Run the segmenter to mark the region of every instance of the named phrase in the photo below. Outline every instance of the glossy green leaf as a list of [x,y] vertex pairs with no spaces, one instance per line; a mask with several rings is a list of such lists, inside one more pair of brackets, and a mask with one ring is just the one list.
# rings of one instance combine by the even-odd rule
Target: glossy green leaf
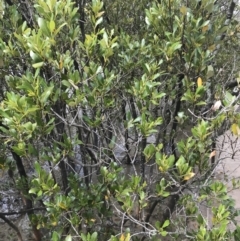
[[40,62],[38,63],[32,64],[33,68],[39,68],[43,66],[44,64],[44,62]]
[[49,29],[51,33],[55,30],[55,23],[52,19],[49,23]]

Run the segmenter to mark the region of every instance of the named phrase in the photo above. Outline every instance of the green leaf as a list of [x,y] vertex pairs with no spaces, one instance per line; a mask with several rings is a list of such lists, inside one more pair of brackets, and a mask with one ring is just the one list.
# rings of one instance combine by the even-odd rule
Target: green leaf
[[207,69],[207,78],[210,78],[214,76],[214,70],[212,65],[209,65]]
[[39,190],[37,194],[38,197],[41,197],[43,193],[42,190]]
[[238,136],[239,134],[240,136],[240,130],[239,126],[235,123],[233,125],[232,123],[231,130],[233,134]]
[[95,29],[101,22],[102,24],[103,18],[104,17],[101,17],[96,21],[95,25]]
[[173,52],[176,51],[176,50],[181,48],[182,46],[183,45],[179,42],[174,43],[171,47],[171,49]]
[[146,158],[146,161],[149,161],[155,154],[156,150],[154,145],[152,144],[148,144],[145,148],[143,152]]
[[29,190],[29,194],[36,194],[38,190],[37,188],[32,188]]
[[229,91],[226,91],[225,94],[225,98],[223,102],[226,107],[232,106],[233,103],[236,98],[236,97],[232,95]]
[[88,241],[87,236],[88,235],[86,235],[82,233],[81,232],[81,236],[80,234],[82,241]]
[[40,176],[41,172],[41,167],[39,163],[37,162],[35,162],[34,166],[36,171],[39,176]]
[[66,80],[62,80],[62,84],[67,87],[70,88],[71,86],[70,82]]
[[91,235],[91,241],[96,241],[98,236],[98,234],[99,233],[95,232]]
[[66,23],[61,24],[55,31],[54,34],[57,35],[64,26],[68,24]]
[[180,12],[185,16],[187,13],[187,7],[186,6],[182,6],[180,9]]
[[52,235],[51,241],[59,241],[60,239],[59,240],[59,235],[55,230]]
[[110,149],[113,149],[115,147],[116,143],[116,138],[118,137],[114,136],[113,136],[111,140],[111,141],[108,146],[109,146]]
[[161,231],[160,234],[164,237],[169,233],[166,231]]
[[42,32],[48,33],[48,31],[47,24],[45,19],[39,17],[37,20],[38,24],[40,29],[44,31]]
[[51,33],[55,30],[55,23],[52,19],[49,23],[49,29]]
[[72,237],[73,236],[69,235],[65,238],[65,241],[72,241]]
[[56,0],[51,0],[47,1],[48,5],[52,12],[53,10],[54,9],[56,4]]
[[48,87],[41,95],[41,96],[40,100],[42,104],[44,104],[48,101],[47,100],[51,94],[54,88],[53,84],[52,86]]
[[196,103],[197,106],[206,105],[206,102],[204,101],[200,101]]
[[145,20],[146,23],[149,27],[151,23],[150,22],[148,17],[146,15]]
[[165,220],[164,224],[163,224],[162,228],[168,227],[170,223],[170,221],[169,220]]
[[44,62],[40,62],[38,63],[32,64],[33,68],[39,68],[43,66]]
[[40,59],[41,61],[41,58],[35,53],[31,50],[30,52],[30,56],[34,62],[39,62]]

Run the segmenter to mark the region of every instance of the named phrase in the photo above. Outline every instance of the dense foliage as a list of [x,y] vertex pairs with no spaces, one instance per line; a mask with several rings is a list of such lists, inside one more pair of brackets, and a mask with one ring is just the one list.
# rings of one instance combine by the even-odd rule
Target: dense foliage
[[[233,201],[228,195],[226,185],[212,178],[218,162],[216,141],[219,136],[229,129],[236,135],[240,134],[240,117],[235,107],[239,100],[238,89],[239,58],[235,52],[238,47],[239,25],[233,15],[237,9],[234,1],[195,0],[115,1],[30,0],[24,1],[7,0],[0,3],[0,56],[1,91],[0,96],[0,129],[1,137],[0,168],[9,173],[9,188],[17,192],[22,201],[21,207],[12,211],[13,214],[24,213],[28,215],[35,240],[81,240],[85,241],[104,240],[118,241],[139,240],[221,240],[240,239],[240,229],[235,221],[238,214]],[[0,217],[16,231],[19,240],[23,240],[21,233],[7,213],[0,213]],[[212,220],[209,224],[201,210],[204,206],[209,208]],[[235,225],[233,231],[227,228],[232,221]],[[239,188],[239,183],[234,181],[234,188]],[[193,229],[189,223],[195,223]]]

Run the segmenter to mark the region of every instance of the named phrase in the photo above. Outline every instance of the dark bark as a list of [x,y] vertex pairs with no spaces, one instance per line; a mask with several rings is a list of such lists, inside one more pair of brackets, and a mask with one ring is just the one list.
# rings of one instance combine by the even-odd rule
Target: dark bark
[[54,185],[55,184],[57,183],[55,174],[53,170],[53,167],[51,161],[48,161],[48,163],[50,170],[51,173],[54,181]]
[[[65,161],[63,157],[62,157],[60,161],[59,166],[61,171],[62,185],[64,191],[67,195],[68,189],[68,176]],[[62,142],[64,141],[63,136],[65,126],[63,122],[60,118],[56,117],[55,122],[57,132],[56,139],[57,141]],[[58,100],[53,107],[53,110],[60,116],[65,119],[66,115],[65,111],[66,107],[66,105],[63,101],[59,100]],[[61,150],[61,148],[63,147],[59,146]]]
[[[65,125],[63,121],[58,116],[63,117],[61,118],[66,119],[66,104],[63,100],[59,99],[55,104],[53,107],[54,112],[58,113],[55,119],[55,123],[57,134],[56,134],[54,139],[62,144],[64,141]],[[62,188],[66,196],[70,192],[70,188],[68,184],[68,174],[65,161],[68,161],[68,157],[67,159],[62,156],[60,162],[59,161],[59,166],[61,174]],[[64,228],[64,232],[63,232],[66,236],[69,232],[70,228],[70,224],[66,224]],[[69,214],[66,214],[67,218],[69,218]],[[62,147],[60,144],[59,146],[60,150]]]
[[[87,151],[85,150],[85,146],[83,143],[81,146],[80,144],[80,149],[81,153],[80,154],[82,159],[82,163],[85,165],[82,166],[84,175],[84,179],[86,186],[89,186],[90,182],[90,180],[88,170],[86,158],[87,158]],[[79,126],[78,131],[78,138],[79,140],[83,140],[83,136],[81,128]],[[86,144],[88,139],[89,138],[86,138]],[[92,152],[90,155],[92,154],[94,157],[94,155]],[[96,160],[95,156],[93,160]]]
[[159,128],[159,131],[156,138],[156,142],[155,144],[157,145],[162,142],[164,147],[166,144],[166,137],[167,127],[171,120],[171,113],[168,106],[169,96],[165,96],[163,100],[162,100],[164,104],[163,105],[161,115],[164,116],[163,123]]
[[22,190],[23,192],[22,198],[26,208],[27,209],[31,210],[27,213],[33,229],[33,233],[36,241],[41,241],[41,234],[40,230],[37,229],[36,225],[31,222],[31,217],[34,213],[33,204],[31,199],[26,197],[25,195],[29,193],[28,177],[25,170],[21,157],[13,151],[12,150],[12,155],[16,163],[18,171],[19,174],[21,179],[25,181],[24,189]]
[[129,100],[130,102],[130,108],[132,115],[133,119],[136,119],[137,118],[137,114],[134,101],[133,97],[131,96]]
[[85,42],[85,14],[84,10],[85,4],[86,3],[85,0],[77,0],[76,2],[78,7],[79,15],[80,13],[79,24],[82,36],[82,42]]
[[[226,26],[229,25],[230,22],[232,18],[234,10],[236,6],[236,3],[232,0],[228,9],[227,14],[226,20],[225,23]],[[221,36],[221,40],[223,40],[225,38],[226,34],[227,33],[223,33]]]
[[21,233],[16,225],[13,224],[15,223],[13,223],[3,215],[1,213],[0,215],[0,219],[1,219],[9,225],[12,229],[16,231],[17,235],[19,241],[23,241],[23,239]]
[[[129,102],[129,106],[131,113],[133,119],[136,119],[137,117],[137,111],[136,109],[134,100],[132,96],[130,96]],[[133,127],[133,131],[135,135],[134,140],[136,142],[138,138],[138,134],[136,128],[137,127]]]
[[177,94],[175,102],[174,100],[175,109],[173,114],[172,117],[173,122],[170,134],[170,139],[165,147],[165,151],[167,155],[173,154],[175,156],[175,160],[177,160],[177,159],[174,140],[175,140],[175,135],[177,130],[178,124],[178,120],[177,122],[176,118],[178,115],[178,113],[181,109],[181,100],[183,93],[183,86],[182,81],[184,77],[184,74],[180,74],[178,75],[177,90]]
[[148,213],[145,219],[145,222],[148,223],[157,205],[160,201],[161,200],[158,200],[154,201],[150,208]]
[[143,184],[145,179],[145,162],[146,164],[145,156],[143,152],[147,144],[147,139],[145,136],[142,138],[141,147],[141,157],[140,170],[141,180],[141,184]]
[[64,160],[61,160],[59,164],[59,165],[61,172],[62,183],[64,192],[67,194],[68,190],[67,192],[68,188],[68,184],[67,175],[68,177],[67,172],[65,162]]
[[[129,151],[130,151],[128,139],[129,138],[128,133],[128,129],[127,127],[124,134],[125,142],[125,148],[127,153],[126,158],[126,164],[131,164],[131,160]],[[126,107],[126,103],[127,102],[123,101],[122,105],[123,121],[126,122],[127,120]]]
[[168,206],[164,212],[163,212],[162,216],[161,225],[163,225],[166,220],[168,220],[173,212],[180,197],[180,195],[178,194],[174,194],[176,195],[173,195],[169,197]]
[[0,215],[4,216],[19,215],[28,213],[34,211],[46,211],[46,208],[45,207],[41,207],[39,208],[25,209],[17,211],[9,212],[0,212]]
[[[18,6],[18,8],[17,8],[20,15],[21,15],[23,23],[25,20],[26,22],[28,27],[33,28],[34,25],[33,20],[31,17],[31,13],[30,12],[34,9],[31,9],[31,5],[29,9],[29,7],[25,1],[19,1]],[[14,3],[10,0],[5,0],[5,2],[10,6],[12,6],[16,3]]]
[[9,6],[13,6],[13,2],[12,4],[11,0],[5,0],[5,1]]
[[[216,141],[214,138],[212,141],[212,150],[210,151],[215,152],[216,150]],[[215,162],[215,154],[211,156],[210,161],[213,166],[214,166]]]
[[225,88],[228,89],[232,89],[240,84],[236,81],[238,80],[233,80],[233,81],[226,83]]
[[[22,180],[23,180],[25,185],[24,186],[22,190],[21,189],[23,196],[22,194],[22,199],[26,209],[31,210],[27,213],[32,226],[34,236],[36,241],[41,241],[41,232],[36,227],[36,225],[31,222],[31,217],[34,213],[33,209],[34,211],[32,200],[28,197],[26,197],[26,194],[28,194],[30,189],[29,188],[28,181],[28,177],[23,164],[22,159],[19,155],[12,150],[11,151],[12,155],[14,160],[15,160],[18,172],[21,179]],[[0,122],[0,126],[6,129],[6,130],[9,128]]]
[[103,8],[105,13],[104,17],[105,15],[106,22],[107,20],[108,25],[111,25],[111,22],[108,16],[106,6],[104,2]]

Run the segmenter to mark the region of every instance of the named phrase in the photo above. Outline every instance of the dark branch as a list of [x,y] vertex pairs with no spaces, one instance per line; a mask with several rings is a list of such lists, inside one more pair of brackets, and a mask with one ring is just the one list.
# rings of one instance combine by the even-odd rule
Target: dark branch
[[21,234],[19,230],[16,225],[15,225],[8,219],[3,215],[0,213],[0,218],[7,223],[10,227],[16,231],[19,241],[23,241],[22,235]]
[[13,212],[9,212],[3,213],[0,212],[0,216],[7,216],[16,215],[29,213],[33,211],[46,211],[46,208],[42,207],[40,208],[34,208],[21,210]]

